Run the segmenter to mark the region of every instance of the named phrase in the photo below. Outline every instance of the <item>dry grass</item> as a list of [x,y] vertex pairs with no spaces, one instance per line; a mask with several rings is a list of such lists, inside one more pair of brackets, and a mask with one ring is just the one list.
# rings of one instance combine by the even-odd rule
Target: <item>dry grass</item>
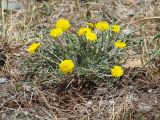
[[[114,19],[124,27],[127,31],[134,30],[138,30],[132,36],[131,41],[137,45],[133,46],[129,52],[129,56],[130,60],[137,59],[140,61],[143,66],[150,58],[149,54],[158,49],[160,42],[158,38],[154,42],[150,42],[154,37],[159,29],[160,21],[159,23],[160,17],[159,2],[155,0],[144,0],[146,1],[131,0],[125,3],[119,0],[99,0],[98,2],[94,1],[79,3],[78,0],[74,0],[50,1],[47,6],[43,6],[42,3],[34,3],[29,0],[25,2],[24,9],[15,11],[5,11],[1,10],[0,31],[0,48],[4,49],[7,56],[6,66],[0,70],[0,76],[8,79],[7,83],[0,85],[0,119],[5,120],[133,120],[144,119],[152,120],[154,115],[156,120],[160,119],[159,110],[160,110],[160,106],[157,106],[154,110],[155,101],[159,102],[160,89],[159,82],[160,78],[158,68],[159,63],[154,61],[159,61],[159,57],[155,57],[153,63],[147,66],[146,71],[146,75],[142,76],[143,72],[138,73],[139,76],[136,81],[129,81],[129,76],[131,73],[137,66],[133,68],[126,68],[126,76],[119,82],[115,81],[115,87],[107,83],[98,82],[98,87],[94,92],[96,93],[91,96],[85,94],[80,90],[73,88],[59,96],[56,93],[56,87],[53,83],[56,77],[46,71],[46,73],[29,73],[29,68],[23,64],[23,60],[28,59],[25,49],[28,44],[33,41],[42,41],[41,36],[45,35],[47,29],[51,27],[57,18],[64,17],[71,20],[71,22],[78,25],[85,21],[95,19],[104,19],[110,22]],[[143,93],[147,96],[153,96],[148,99],[153,102],[152,107],[152,111],[146,111],[140,108],[141,103],[144,103],[146,98],[141,96]],[[144,93],[141,89],[143,88],[148,90],[152,89],[155,93]],[[139,45],[138,39],[143,40]],[[147,116],[147,112],[153,115]],[[148,100],[146,104],[150,104]]]

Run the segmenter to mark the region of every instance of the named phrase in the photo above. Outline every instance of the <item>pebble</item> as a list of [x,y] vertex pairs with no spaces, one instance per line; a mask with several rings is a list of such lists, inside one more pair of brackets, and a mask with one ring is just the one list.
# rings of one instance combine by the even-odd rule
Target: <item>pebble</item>
[[152,91],[152,89],[149,89],[148,92],[151,93]]
[[87,106],[92,106],[93,104],[93,102],[92,101],[88,101],[87,104]]
[[16,1],[12,0],[8,1],[9,0],[2,0],[2,4],[1,2],[2,6],[2,9],[5,10],[11,10],[16,9],[14,10],[19,10],[23,8],[23,5],[20,3]]
[[0,77],[0,84],[4,84],[7,80],[7,79],[2,77],[1,79]]
[[147,112],[151,111],[153,109],[151,105],[144,103],[140,103],[138,107],[140,110]]

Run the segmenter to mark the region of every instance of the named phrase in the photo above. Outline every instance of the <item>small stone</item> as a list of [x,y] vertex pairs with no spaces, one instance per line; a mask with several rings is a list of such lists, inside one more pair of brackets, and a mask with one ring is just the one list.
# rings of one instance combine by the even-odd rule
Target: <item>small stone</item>
[[148,92],[151,93],[152,91],[152,89],[149,89]]
[[29,114],[28,111],[25,111],[24,114],[27,115]]
[[147,112],[151,111],[153,109],[152,106],[145,103],[140,103],[138,107],[140,110]]
[[13,1],[3,0],[2,1],[2,9],[5,10],[11,10],[16,9],[14,10],[19,10],[23,8],[23,5],[20,3],[16,1],[11,0]]
[[87,106],[92,106],[93,104],[93,102],[92,101],[88,101],[87,104]]
[[0,78],[0,84],[4,84],[7,80],[6,78]]

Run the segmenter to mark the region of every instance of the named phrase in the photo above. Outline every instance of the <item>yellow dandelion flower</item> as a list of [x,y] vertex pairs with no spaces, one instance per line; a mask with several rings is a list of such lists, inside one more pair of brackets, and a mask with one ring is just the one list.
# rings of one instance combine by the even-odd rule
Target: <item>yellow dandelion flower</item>
[[67,31],[70,27],[70,22],[67,20],[62,18],[60,19],[56,22],[55,27],[58,28],[62,29],[63,31]]
[[105,31],[109,29],[109,24],[105,21],[101,21],[96,24],[96,28],[102,31]]
[[41,45],[40,43],[33,43],[27,48],[27,52],[32,55],[35,54],[35,53]]
[[116,33],[119,33],[120,31],[120,26],[118,25],[111,25],[111,30]]
[[50,36],[55,38],[60,37],[63,33],[62,29],[58,28],[53,28],[52,30],[51,28],[50,35]]
[[93,42],[97,40],[97,35],[94,33],[92,32],[88,32],[85,34],[88,41]]
[[77,33],[79,36],[83,36],[84,35],[88,32],[91,32],[91,29],[84,27],[82,27],[82,29],[81,27]]
[[114,45],[116,48],[122,48],[126,47],[126,43],[121,40],[119,40],[115,42]]
[[111,69],[111,73],[113,77],[121,77],[124,73],[123,69],[121,69],[123,68],[119,66],[115,66]]
[[74,64],[72,60],[63,60],[65,61],[61,61],[61,63],[59,65],[59,70],[64,74],[72,73],[74,69]]

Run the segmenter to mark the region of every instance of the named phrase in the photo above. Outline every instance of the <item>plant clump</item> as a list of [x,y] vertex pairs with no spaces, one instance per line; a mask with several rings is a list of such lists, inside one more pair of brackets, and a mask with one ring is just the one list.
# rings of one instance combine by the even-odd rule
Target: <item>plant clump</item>
[[35,56],[40,58],[42,66],[41,69],[44,67],[49,69],[53,72],[58,76],[68,75],[73,74],[80,76],[95,76],[99,78],[113,77],[116,78],[121,77],[124,73],[123,69],[119,61],[125,57],[127,45],[126,43],[127,37],[121,34],[121,30],[120,26],[115,24],[111,25],[105,21],[100,21],[96,23],[92,24],[93,23],[87,23],[87,25],[82,26],[75,31],[78,31],[74,33],[70,31],[71,25],[69,21],[61,17],[49,31],[49,33],[45,39],[39,43],[33,43],[28,47],[27,52],[32,55],[36,53],[38,54]]

